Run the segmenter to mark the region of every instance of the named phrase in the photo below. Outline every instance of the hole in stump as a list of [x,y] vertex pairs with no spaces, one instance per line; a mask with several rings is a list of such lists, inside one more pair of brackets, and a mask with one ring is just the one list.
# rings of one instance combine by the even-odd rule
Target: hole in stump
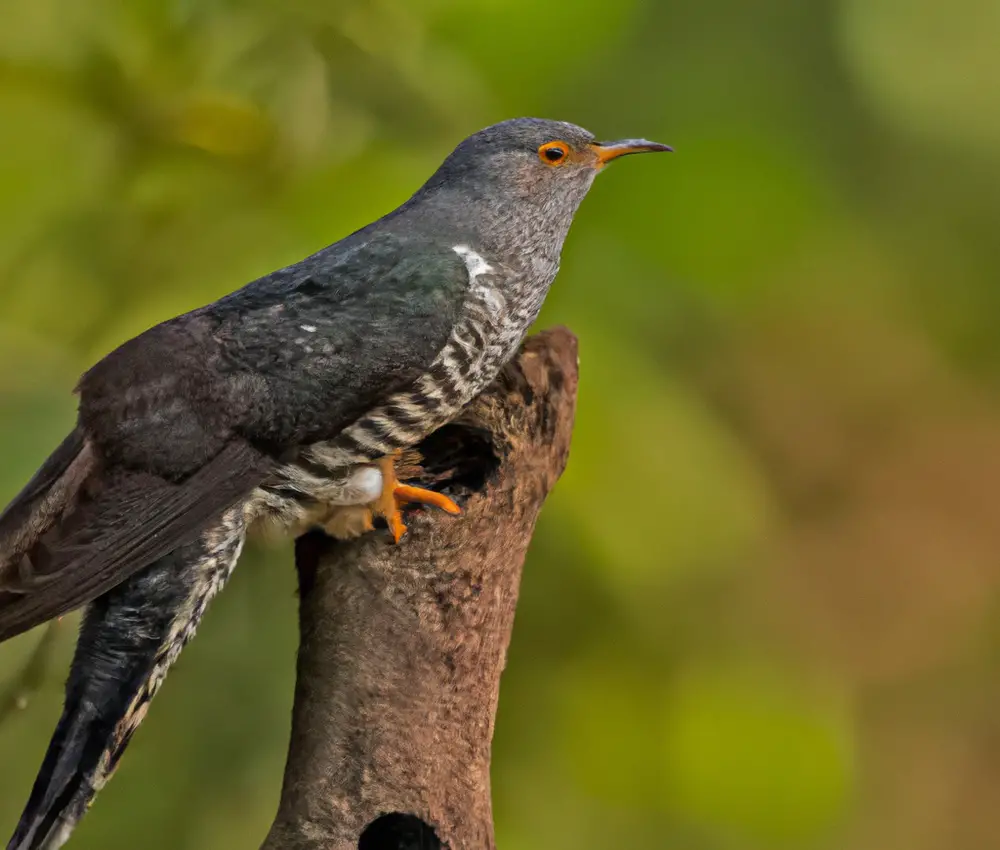
[[394,812],[380,816],[365,828],[359,839],[358,850],[442,850],[442,845],[433,828],[415,815]]
[[417,445],[424,459],[423,463],[425,474],[441,488],[452,495],[463,496],[480,491],[499,466],[501,461],[488,431],[463,424],[449,423],[436,430]]

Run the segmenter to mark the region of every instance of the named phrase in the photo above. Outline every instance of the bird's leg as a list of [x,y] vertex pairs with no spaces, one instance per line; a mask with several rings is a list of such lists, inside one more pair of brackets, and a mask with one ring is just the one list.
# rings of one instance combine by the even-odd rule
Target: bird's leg
[[401,453],[397,452],[379,459],[376,464],[383,476],[383,488],[380,497],[371,505],[374,515],[384,517],[396,544],[406,532],[406,527],[402,520],[401,507],[408,503],[417,503],[436,507],[452,515],[459,515],[462,511],[455,502],[441,493],[400,483],[395,472],[395,465]]

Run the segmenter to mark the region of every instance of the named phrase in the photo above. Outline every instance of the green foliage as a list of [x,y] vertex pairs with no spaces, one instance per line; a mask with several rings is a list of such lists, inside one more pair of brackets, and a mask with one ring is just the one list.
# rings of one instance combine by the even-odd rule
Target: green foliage
[[[764,846],[815,837],[825,830],[840,811],[852,776],[848,732],[843,718],[834,713],[833,707],[801,692],[801,685],[775,676],[740,670],[709,669],[684,672],[675,684],[667,703],[667,751],[674,805],[681,815],[710,828],[756,837]],[[777,799],[784,803],[780,809],[772,804]]]

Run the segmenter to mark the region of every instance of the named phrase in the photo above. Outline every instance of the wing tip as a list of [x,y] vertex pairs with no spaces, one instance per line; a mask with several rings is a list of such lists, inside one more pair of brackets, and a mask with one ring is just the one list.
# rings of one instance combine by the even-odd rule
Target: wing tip
[[75,500],[80,490],[96,467],[96,454],[80,428],[76,427],[49,456],[24,487],[0,514],[0,579],[28,552],[41,536],[53,526]]

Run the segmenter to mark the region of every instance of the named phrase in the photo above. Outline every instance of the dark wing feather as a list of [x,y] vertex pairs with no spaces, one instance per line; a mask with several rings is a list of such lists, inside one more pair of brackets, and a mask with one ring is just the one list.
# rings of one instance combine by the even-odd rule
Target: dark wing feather
[[94,458],[86,443],[82,429],[76,428],[50,456],[15,498],[0,514],[0,581],[7,572],[64,513],[73,503],[79,490],[94,469]]
[[82,431],[78,427],[72,431],[49,457],[0,515],[0,540],[4,539],[3,531],[10,524],[16,524],[15,515],[29,509],[30,504],[37,501],[63,474],[84,447],[85,439]]
[[92,600],[134,573],[196,537],[214,518],[242,499],[265,477],[272,463],[244,442],[234,442],[187,480],[178,484],[165,482],[145,473],[120,472],[113,474],[93,501],[83,505],[53,536],[52,542],[44,538],[33,552],[32,576],[27,577],[28,587],[0,590],[0,642]]

